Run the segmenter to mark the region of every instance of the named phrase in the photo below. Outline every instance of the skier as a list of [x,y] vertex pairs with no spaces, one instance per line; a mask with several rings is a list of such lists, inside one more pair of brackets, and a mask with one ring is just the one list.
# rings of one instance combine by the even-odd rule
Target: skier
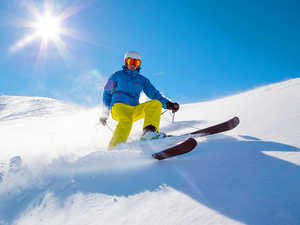
[[[111,110],[112,119],[119,121],[114,131],[108,148],[111,149],[115,148],[120,143],[126,142],[129,136],[132,128],[132,124],[138,120],[144,118],[143,132],[141,140],[159,139],[160,138],[165,137],[165,134],[159,132],[159,127],[162,107],[170,110],[174,113],[179,110],[179,104],[171,102],[166,98],[152,85],[148,79],[140,74],[141,56],[137,51],[130,51],[125,54],[124,60],[125,64],[122,70],[117,71],[110,76],[104,89],[103,98],[103,107],[102,114],[100,118],[100,123],[105,126]],[[151,100],[141,104],[139,102],[139,98],[142,90]]]

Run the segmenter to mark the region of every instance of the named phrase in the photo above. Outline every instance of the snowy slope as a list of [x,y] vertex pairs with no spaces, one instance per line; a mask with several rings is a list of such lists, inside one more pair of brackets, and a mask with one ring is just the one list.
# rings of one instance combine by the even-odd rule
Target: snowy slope
[[[172,117],[170,113],[162,114],[161,131],[176,134],[201,128],[221,122],[237,115],[241,120],[241,124],[233,130],[225,133],[198,139],[198,147],[186,155],[158,162],[149,155],[155,151],[156,142],[152,142],[153,146],[146,149],[120,149],[113,151],[105,151],[112,132],[107,127],[97,126],[101,108],[89,109],[51,99],[23,97],[0,96],[0,224],[233,224],[300,224],[300,140],[299,136],[300,90],[300,78],[262,87],[254,90],[213,101],[182,105],[180,110],[175,116],[175,123],[171,123]],[[142,121],[138,121],[133,127],[131,139],[136,139],[140,134]],[[112,128],[117,124],[110,118],[108,122]]]
[[18,120],[16,123],[18,124],[24,120],[25,122],[35,120],[45,119],[53,117],[66,116],[74,114],[74,112],[79,112],[84,109],[84,108],[77,105],[47,98],[31,97],[6,96],[5,96],[0,95],[0,120],[3,126],[4,121],[8,122],[8,121],[12,122]]

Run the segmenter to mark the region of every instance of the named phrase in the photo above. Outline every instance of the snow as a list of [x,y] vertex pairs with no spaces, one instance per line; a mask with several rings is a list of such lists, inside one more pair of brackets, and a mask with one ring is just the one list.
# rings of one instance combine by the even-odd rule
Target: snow
[[[213,101],[182,105],[172,124],[172,114],[168,112],[162,115],[161,131],[173,134],[177,134],[202,128],[239,116],[241,122],[239,126],[228,132],[197,139],[199,145],[188,154],[161,161],[152,158],[151,154],[172,141],[165,139],[152,141],[151,145],[134,143],[119,146],[118,150],[106,151],[112,132],[106,127],[97,125],[102,107],[86,108],[69,103],[41,97],[0,96],[0,224],[235,224],[300,224],[300,124],[300,78],[265,86],[249,91]],[[137,139],[141,133],[142,120],[133,125],[131,141]],[[113,129],[116,123],[109,117],[108,123]]]

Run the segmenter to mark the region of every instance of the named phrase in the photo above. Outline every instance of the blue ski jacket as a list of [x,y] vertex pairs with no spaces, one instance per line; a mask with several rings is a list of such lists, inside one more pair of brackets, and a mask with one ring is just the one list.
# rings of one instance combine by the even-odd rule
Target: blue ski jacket
[[150,82],[147,78],[142,75],[136,70],[129,70],[123,66],[123,70],[120,70],[112,74],[108,80],[106,85],[104,89],[103,97],[103,101],[104,105],[110,110],[114,103],[123,103],[128,105],[135,106],[139,104],[139,100],[141,92],[144,91],[147,97],[151,99],[155,99],[159,100],[162,104],[163,108],[167,109],[166,103],[170,101],[162,95]]

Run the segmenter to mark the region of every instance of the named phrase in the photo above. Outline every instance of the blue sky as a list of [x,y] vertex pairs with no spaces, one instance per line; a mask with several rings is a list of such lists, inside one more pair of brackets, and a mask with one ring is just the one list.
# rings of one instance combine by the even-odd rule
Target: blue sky
[[[110,75],[124,64],[123,59],[125,53],[130,50],[140,51],[142,57],[141,74],[149,78],[156,88],[172,100],[182,104],[210,100],[238,93],[264,85],[299,77],[300,53],[300,24],[300,1],[253,0],[245,1],[236,0],[224,1],[218,0],[194,1],[190,0],[146,1],[97,0],[93,1],[82,0],[30,1],[11,0],[0,2],[0,94],[7,95],[48,97],[71,102],[86,106],[93,106],[101,103],[103,86]],[[60,28],[52,38],[48,35],[48,42],[40,33],[34,36],[39,29],[33,25],[39,23],[36,17],[38,11],[43,19],[49,10],[52,9],[51,18],[60,18],[57,24]]]

